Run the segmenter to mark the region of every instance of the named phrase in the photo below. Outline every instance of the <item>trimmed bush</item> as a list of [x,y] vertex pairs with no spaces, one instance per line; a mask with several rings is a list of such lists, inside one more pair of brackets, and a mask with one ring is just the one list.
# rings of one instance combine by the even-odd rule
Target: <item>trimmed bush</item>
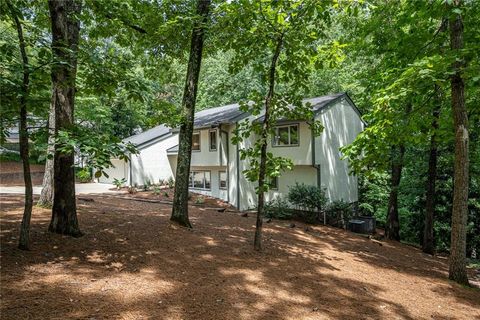
[[291,219],[293,216],[293,212],[287,200],[281,197],[277,197],[272,200],[265,203],[264,208],[265,212],[265,216],[268,218],[283,219]]
[[295,186],[290,186],[288,196],[288,201],[298,209],[308,211],[319,211],[324,207],[327,202],[327,198],[324,190],[316,186],[309,185],[296,183]]
[[352,218],[354,213],[352,208],[350,204],[342,200],[337,200],[328,204],[326,209],[326,213],[327,219],[329,224],[335,226],[345,228],[348,221]]
[[88,169],[84,168],[78,171],[77,170],[76,176],[79,182],[83,183],[87,183],[91,181],[92,178],[90,173]]

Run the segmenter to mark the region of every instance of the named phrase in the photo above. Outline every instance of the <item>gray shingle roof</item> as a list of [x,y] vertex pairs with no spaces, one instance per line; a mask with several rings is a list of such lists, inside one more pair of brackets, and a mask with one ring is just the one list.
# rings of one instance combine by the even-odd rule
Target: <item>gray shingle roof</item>
[[213,108],[208,109],[200,111],[195,114],[194,127],[198,128],[214,126],[224,123],[230,123],[234,121],[234,119],[244,114],[244,112],[240,110],[240,104],[231,104],[225,106]]
[[[195,113],[194,124],[195,128],[202,128],[220,125],[223,123],[231,123],[237,121],[241,116],[245,114],[240,108],[240,104],[231,104],[229,105],[207,109]],[[158,126],[136,135],[127,138],[122,141],[126,142],[130,142],[137,146],[141,145],[160,137],[167,135],[171,133],[171,129],[163,125]],[[313,110],[317,111],[326,106],[334,100],[347,94],[343,93],[337,93],[319,97],[311,98],[302,100],[305,103],[311,103]],[[178,151],[178,145],[177,148],[173,147],[166,151],[170,152],[174,152]],[[260,116],[257,121],[263,119]]]
[[154,139],[159,138],[168,134],[172,131],[171,130],[170,128],[163,125],[160,125],[155,127],[138,134],[129,137],[124,139],[123,142],[127,143],[128,142],[129,142],[137,146],[141,145],[150,141]]

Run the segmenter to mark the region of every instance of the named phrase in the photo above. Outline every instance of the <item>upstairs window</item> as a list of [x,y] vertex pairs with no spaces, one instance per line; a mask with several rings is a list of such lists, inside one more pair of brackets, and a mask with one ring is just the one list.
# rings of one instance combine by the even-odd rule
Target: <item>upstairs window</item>
[[217,131],[215,130],[210,130],[209,133],[209,145],[210,151],[216,151],[217,149]]
[[200,132],[194,132],[192,135],[192,150],[196,151],[200,151]]
[[275,135],[273,141],[273,146],[298,146],[299,144],[299,135],[298,124],[293,124],[289,125],[278,126],[274,129]]

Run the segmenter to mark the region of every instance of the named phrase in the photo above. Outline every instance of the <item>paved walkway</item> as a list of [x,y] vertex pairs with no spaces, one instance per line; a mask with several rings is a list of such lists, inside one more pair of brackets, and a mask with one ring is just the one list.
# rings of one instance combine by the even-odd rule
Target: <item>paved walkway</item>
[[[98,194],[107,193],[120,194],[125,193],[124,191],[108,190],[115,187],[111,184],[97,183],[83,183],[81,184],[76,184],[75,189],[76,187],[76,194]],[[25,191],[23,186],[0,186],[0,194],[24,194]],[[41,191],[41,186],[33,186],[33,195],[39,195]]]

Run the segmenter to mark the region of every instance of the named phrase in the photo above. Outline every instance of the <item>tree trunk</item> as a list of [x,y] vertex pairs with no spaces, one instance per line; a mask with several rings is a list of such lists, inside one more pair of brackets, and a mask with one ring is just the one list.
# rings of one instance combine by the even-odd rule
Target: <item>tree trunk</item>
[[26,53],[25,42],[23,34],[23,29],[18,14],[15,9],[9,1],[6,2],[10,10],[16,26],[18,36],[20,52],[22,60],[23,77],[20,100],[20,122],[19,126],[20,130],[19,135],[20,151],[23,167],[25,190],[24,211],[20,229],[19,244],[19,248],[23,250],[29,250],[30,246],[30,237],[29,237],[32,208],[33,203],[32,188],[32,184],[30,172],[29,157],[29,146],[27,126],[27,103],[29,91],[29,85],[30,75],[28,63],[28,57]]
[[53,160],[55,148],[54,144],[55,142],[55,112],[54,107],[55,106],[51,105],[49,114],[48,125],[48,136],[47,157],[45,167],[44,177],[43,178],[41,194],[38,202],[38,206],[46,208],[51,208],[53,203],[53,186],[54,164],[54,160]]
[[441,102],[439,90],[441,90],[437,85],[435,89],[438,97],[433,112],[432,128],[433,132],[430,138],[429,163],[428,172],[428,177],[426,189],[426,203],[425,212],[424,229],[422,247],[423,252],[433,255],[435,253],[434,230],[434,220],[436,200],[436,189],[437,167],[437,143],[436,139],[437,135],[439,114],[440,114]]
[[[468,118],[465,105],[464,88],[464,82],[462,76],[462,70],[464,63],[460,58],[460,51],[463,47],[463,24],[461,14],[455,14],[450,20],[450,34],[451,50],[457,54],[457,60],[453,65],[454,73],[451,77],[451,94],[455,133],[454,183],[452,217],[451,244],[451,252],[449,262],[449,279],[465,285],[469,283],[466,271],[466,230],[468,214],[468,199],[469,165],[468,153],[469,147]],[[456,0],[452,8],[460,6],[461,0]]]
[[183,118],[180,126],[179,139],[179,148],[176,173],[175,189],[173,202],[172,213],[170,220],[178,223],[183,226],[190,228],[192,227],[188,215],[188,201],[189,185],[190,169],[192,145],[192,136],[194,124],[194,118],[196,98],[198,87],[198,81],[201,64],[204,40],[205,25],[207,21],[210,7],[210,0],[197,0],[196,14],[202,17],[200,21],[196,21],[192,31],[191,46],[185,86],[182,104],[182,110]]
[[264,200],[267,151],[267,143],[270,126],[270,118],[271,106],[274,96],[276,67],[283,43],[283,34],[278,38],[276,47],[272,57],[271,64],[269,70],[269,87],[265,102],[265,116],[262,125],[261,148],[259,167],[258,204],[257,209],[256,228],[254,242],[254,249],[258,251],[262,251],[262,232],[265,200]]
[[[78,17],[81,11],[81,2],[77,0],[48,0],[52,27],[52,51],[54,59],[57,63],[52,68],[52,104],[55,111],[55,135],[60,131],[67,131],[74,127],[74,105],[78,47],[80,24]],[[82,234],[79,228],[76,210],[75,189],[74,154],[61,152],[59,146],[55,145],[54,158],[54,179],[52,217],[48,231],[75,236],[81,236]]]
[[398,194],[401,177],[403,166],[403,161],[405,150],[405,145],[401,145],[397,148],[392,146],[392,148],[391,180],[389,202],[388,204],[387,221],[385,231],[385,235],[387,239],[393,240],[400,241],[400,228],[399,224],[398,203]]

